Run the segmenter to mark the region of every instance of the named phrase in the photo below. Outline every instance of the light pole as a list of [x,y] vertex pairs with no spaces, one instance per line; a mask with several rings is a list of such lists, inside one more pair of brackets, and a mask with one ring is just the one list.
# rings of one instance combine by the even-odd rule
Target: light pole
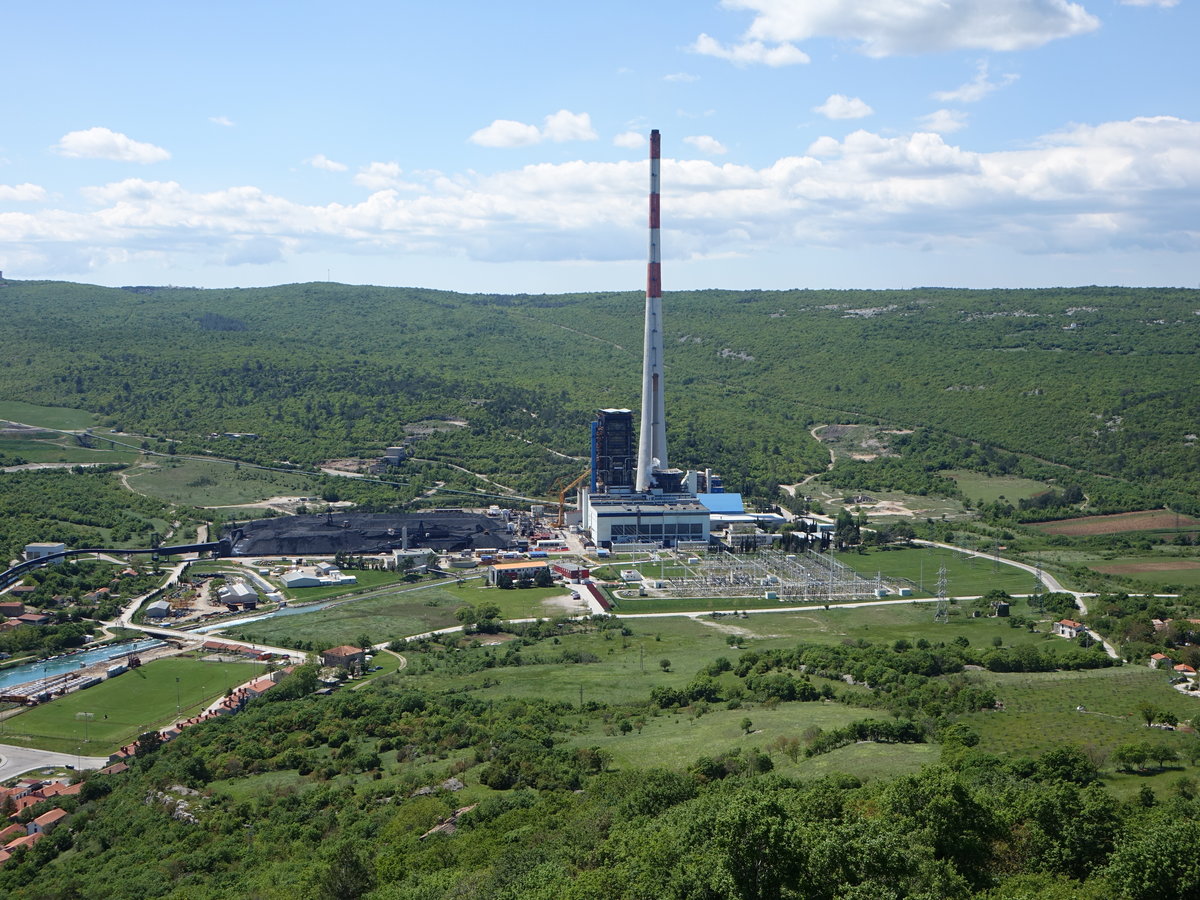
[[180,679],[177,675],[175,678],[177,701],[177,718],[180,713]]

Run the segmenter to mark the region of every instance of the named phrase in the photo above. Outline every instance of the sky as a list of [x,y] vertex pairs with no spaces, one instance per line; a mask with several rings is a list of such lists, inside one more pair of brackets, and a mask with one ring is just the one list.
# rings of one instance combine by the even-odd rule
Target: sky
[[663,289],[1056,287],[1065,285],[1200,286],[1200,79],[1192,62],[1200,19],[1196,0],[691,0],[358,2],[95,2],[6,3],[0,71],[0,268],[6,278],[80,281],[104,285],[257,286],[323,280],[492,293],[642,290],[645,284],[649,130],[662,132]]

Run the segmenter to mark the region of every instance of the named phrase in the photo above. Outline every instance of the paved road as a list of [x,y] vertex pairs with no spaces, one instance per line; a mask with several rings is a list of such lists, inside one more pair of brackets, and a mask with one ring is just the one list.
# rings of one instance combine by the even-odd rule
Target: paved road
[[[1096,596],[1096,594],[1071,590],[1062,585],[1054,576],[1034,566],[984,552],[972,550],[947,544],[915,539],[913,543],[946,549],[972,556],[995,560],[1002,564],[1017,568],[1038,576],[1049,592],[1067,593],[1073,597],[1083,616],[1089,614],[1085,598]],[[1086,629],[1089,636],[1101,645],[1109,657],[1115,659],[1121,658],[1114,646],[1108,642],[1098,633],[1091,629]]]
[[39,768],[57,766],[69,766],[77,768],[92,769],[102,768],[108,765],[108,757],[79,756],[11,745],[0,744],[0,782]]

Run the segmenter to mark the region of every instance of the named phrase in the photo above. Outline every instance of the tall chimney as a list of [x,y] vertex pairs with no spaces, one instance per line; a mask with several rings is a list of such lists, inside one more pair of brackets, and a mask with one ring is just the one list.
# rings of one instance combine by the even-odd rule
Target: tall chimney
[[660,161],[660,135],[658,130],[652,130],[650,138],[649,253],[645,316],[642,401],[637,470],[637,491],[646,492],[654,485],[654,471],[668,468],[666,448],[665,415],[662,366],[663,348],[661,301],[660,214],[659,191]]

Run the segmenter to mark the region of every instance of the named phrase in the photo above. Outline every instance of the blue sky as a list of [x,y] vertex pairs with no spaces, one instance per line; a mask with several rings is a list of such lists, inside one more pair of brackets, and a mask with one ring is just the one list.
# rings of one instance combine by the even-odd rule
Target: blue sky
[[1200,286],[1200,113],[1193,57],[1200,21],[1194,0],[658,0],[596,4],[444,2],[179,2],[8,4],[0,78],[8,88],[0,126],[0,267],[7,277],[226,287],[323,280],[507,293],[641,289],[644,283],[648,130],[662,130],[664,288],[789,288],[1117,284]]

